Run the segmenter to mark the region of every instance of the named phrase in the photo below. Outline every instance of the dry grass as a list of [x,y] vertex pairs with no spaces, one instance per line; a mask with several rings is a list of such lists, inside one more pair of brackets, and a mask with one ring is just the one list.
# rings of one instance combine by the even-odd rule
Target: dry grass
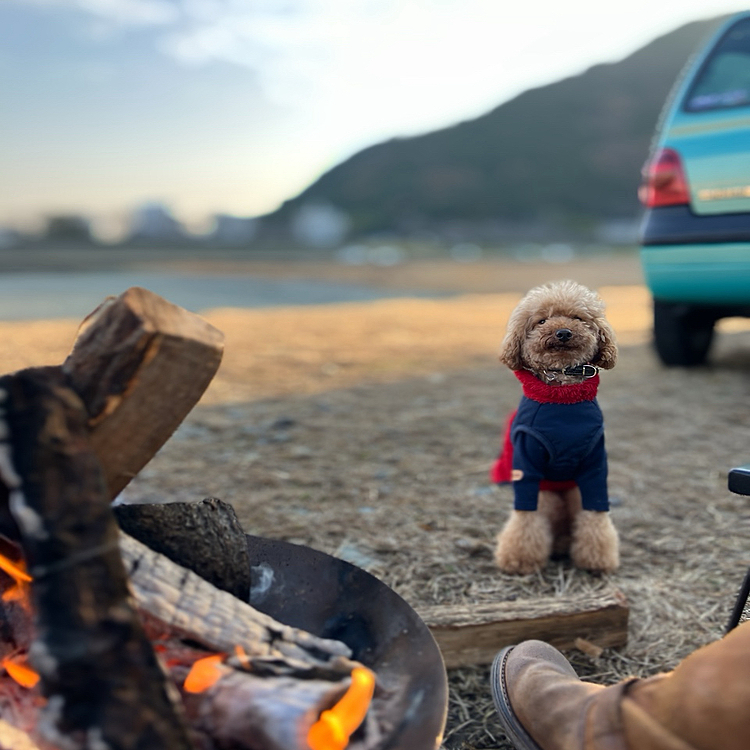
[[[748,565],[748,501],[726,491],[726,471],[748,461],[750,333],[722,334],[711,367],[690,371],[661,369],[646,344],[649,313],[647,294],[638,286],[610,287],[601,289],[623,347],[617,368],[603,374],[600,400],[606,419],[613,515],[622,540],[622,568],[607,578],[582,573],[561,562],[550,563],[539,576],[513,577],[499,573],[491,561],[492,544],[512,501],[510,489],[490,486],[487,471],[497,451],[501,422],[520,397],[517,381],[494,360],[506,316],[522,290],[502,295],[473,295],[438,301],[392,300],[369,304],[270,311],[212,311],[205,315],[228,336],[225,363],[201,404],[126,492],[131,500],[162,501],[218,496],[234,505],[247,532],[299,542],[348,559],[378,575],[416,608],[434,604],[467,603],[580,592],[615,583],[627,596],[632,606],[628,647],[606,651],[597,661],[578,653],[569,655],[583,675],[608,683],[630,674],[646,675],[669,668],[695,648],[719,636],[731,610],[733,596]],[[450,671],[451,699],[445,749],[508,748],[494,715],[485,666]],[[60,362],[75,337],[76,322],[0,324],[0,349],[7,369]]]

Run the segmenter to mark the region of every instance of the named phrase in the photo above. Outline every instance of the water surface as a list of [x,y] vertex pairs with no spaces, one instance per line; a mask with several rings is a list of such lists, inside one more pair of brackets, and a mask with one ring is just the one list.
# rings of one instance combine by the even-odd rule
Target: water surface
[[190,311],[198,312],[217,307],[236,307],[251,308],[367,301],[388,297],[437,296],[423,291],[409,292],[386,290],[360,285],[301,279],[269,279],[240,275],[198,275],[148,271],[98,271],[92,272],[51,273],[45,272],[0,274],[0,320],[48,319],[57,318],[84,318],[107,296],[116,296],[132,286],[141,286]]

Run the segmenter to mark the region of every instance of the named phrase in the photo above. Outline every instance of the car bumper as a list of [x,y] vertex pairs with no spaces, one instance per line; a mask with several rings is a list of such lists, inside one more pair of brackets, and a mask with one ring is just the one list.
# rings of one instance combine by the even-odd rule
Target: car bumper
[[[709,244],[679,244],[642,246],[641,259],[646,282],[654,298],[659,300],[708,305],[750,306],[750,241]],[[746,311],[738,310],[736,314],[745,315]]]
[[678,245],[701,245],[719,243],[750,243],[750,213],[714,214],[701,215],[693,213],[688,205],[678,205],[655,208],[646,211],[643,217],[640,230],[641,242],[644,246],[673,244]]

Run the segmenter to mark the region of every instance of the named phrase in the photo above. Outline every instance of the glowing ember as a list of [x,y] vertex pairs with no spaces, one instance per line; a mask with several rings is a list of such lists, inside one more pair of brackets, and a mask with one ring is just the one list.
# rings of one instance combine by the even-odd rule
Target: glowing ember
[[375,684],[375,676],[369,669],[358,667],[352,671],[351,684],[346,693],[332,709],[323,711],[319,719],[309,730],[307,741],[311,750],[343,750],[349,743],[349,738],[360,725],[364,719],[373,696]]
[[191,668],[184,682],[183,687],[186,692],[193,693],[201,693],[209,688],[218,681],[225,672],[221,665],[226,655],[221,653],[202,658],[196,661]]
[[31,689],[36,686],[40,678],[37,672],[30,668],[27,663],[25,657],[6,657],[0,663],[10,677],[17,683],[23,687]]

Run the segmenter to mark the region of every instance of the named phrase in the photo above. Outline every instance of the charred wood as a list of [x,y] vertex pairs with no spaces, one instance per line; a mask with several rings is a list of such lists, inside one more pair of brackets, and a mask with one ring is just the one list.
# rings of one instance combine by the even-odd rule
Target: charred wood
[[[270,750],[305,747],[306,731],[319,714],[340,696],[356,663],[344,643],[320,638],[277,622],[246,604],[250,581],[246,539],[230,507],[213,499],[166,510],[118,510],[123,525],[164,553],[160,554],[119,530],[110,502],[161,447],[200,397],[219,366],[223,336],[200,319],[144,290],[133,289],[94,312],[63,367],[26,370],[0,378],[0,534],[19,543],[32,576],[32,608],[4,603],[0,612],[0,655],[26,650],[42,680],[25,703],[40,714],[33,725],[8,729],[0,718],[0,750],[10,736],[41,750],[163,750],[191,750],[195,747]],[[172,652],[192,649],[225,653],[221,678],[198,695],[179,695],[187,664],[165,658],[171,680],[154,652],[154,633],[167,636]],[[0,678],[0,698],[15,689],[7,676]],[[367,739],[379,736],[378,724],[370,717]],[[41,710],[33,698],[40,692],[48,699]],[[18,554],[11,542],[4,555]]]
[[182,502],[163,504],[116,505],[113,509],[120,528],[130,536],[179,565],[192,571],[212,584],[244,601],[248,601],[251,582],[251,575],[246,536],[242,529],[232,506],[216,498],[209,498],[193,503]]

